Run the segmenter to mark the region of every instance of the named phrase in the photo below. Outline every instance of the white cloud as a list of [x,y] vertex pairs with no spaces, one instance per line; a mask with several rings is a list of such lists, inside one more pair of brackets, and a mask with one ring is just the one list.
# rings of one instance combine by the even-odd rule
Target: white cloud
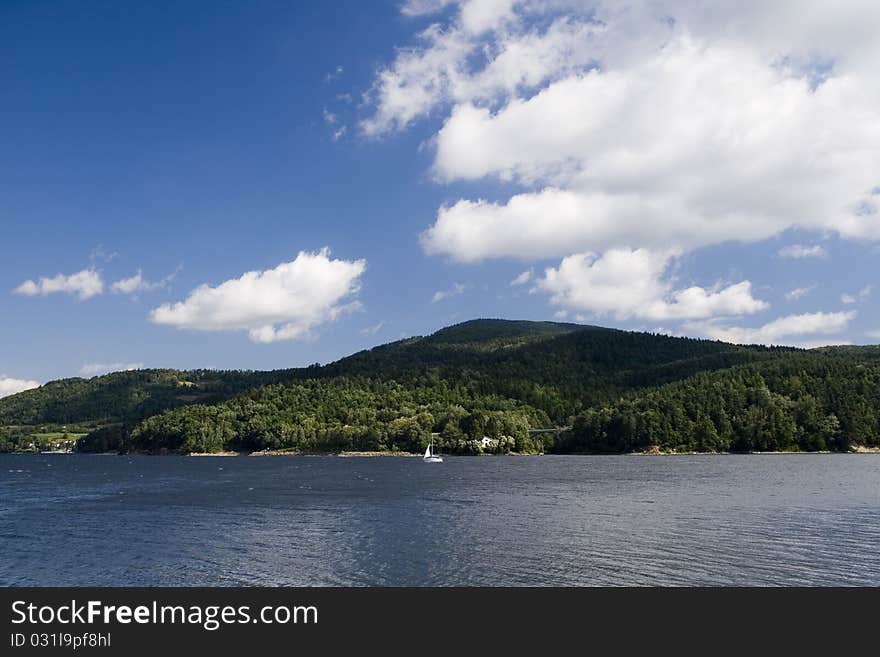
[[467,289],[467,285],[462,283],[454,283],[450,289],[446,290],[442,290],[435,292],[431,299],[431,303],[435,303],[450,297],[461,294]]
[[80,376],[89,377],[114,372],[144,369],[144,363],[140,362],[112,362],[110,363],[87,363],[82,365],[79,370]]
[[445,79],[456,76],[456,70],[476,46],[466,37],[456,32],[445,32],[437,25],[433,25],[419,35],[426,48],[419,50],[408,49],[399,51],[394,67],[378,72],[370,96],[379,98],[374,115],[362,121],[360,125],[366,136],[379,136],[393,130],[404,128],[416,119],[426,115],[434,107],[446,84]]
[[[400,49],[393,65],[378,72],[370,95],[375,101],[375,114],[361,122],[361,127],[368,136],[377,136],[404,128],[417,119],[428,115],[435,107],[448,101],[469,102],[473,101],[492,102],[496,96],[507,97],[518,90],[533,89],[542,83],[565,73],[573,73],[594,63],[595,52],[589,39],[600,31],[597,24],[562,17],[552,21],[545,30],[515,28],[514,2],[490,0],[486,2],[471,2],[463,6],[455,26],[449,29],[435,23],[417,35],[423,47]],[[469,69],[468,61],[476,55],[488,56],[485,67],[475,72]],[[492,44],[481,43],[478,37],[489,29],[493,36]]]
[[718,286],[711,289],[695,286],[675,290],[666,274],[675,254],[651,252],[647,250],[612,249],[599,256],[592,254],[576,254],[564,258],[558,267],[546,269],[544,277],[537,282],[536,289],[551,294],[551,303],[564,309],[589,312],[598,315],[611,315],[618,319],[634,317],[657,320],[705,318],[720,315],[737,315],[752,314],[766,309],[769,304],[753,297],[750,282],[744,281],[724,287]]
[[179,269],[158,281],[152,282],[143,277],[141,270],[138,270],[134,276],[116,281],[110,287],[111,292],[119,294],[133,295],[142,292],[152,291],[164,288],[173,281],[179,270]]
[[467,0],[461,3],[460,21],[463,28],[473,34],[477,35],[489,30],[496,29],[513,18],[513,7],[517,0]]
[[845,293],[841,295],[841,302],[845,304],[854,304],[860,301],[863,301],[869,298],[873,289],[873,285],[867,285],[855,294]]
[[316,253],[300,252],[294,260],[265,271],[251,271],[213,287],[205,284],[195,288],[183,302],[160,305],[150,313],[150,321],[183,329],[202,330],[247,330],[252,341],[263,343],[308,337],[318,325],[334,320],[345,312],[360,308],[360,302],[352,299],[360,289],[360,279],[366,268],[366,260],[349,261],[331,258],[328,248]]
[[529,269],[524,271],[517,276],[510,282],[510,286],[516,286],[523,285],[530,281],[534,274],[534,269]]
[[450,5],[459,5],[459,15],[461,24],[470,31],[477,33],[496,27],[502,22],[513,15],[513,6],[518,0],[407,0],[399,10],[405,16],[424,16],[437,13]]
[[[465,0],[411,0],[403,4],[402,13],[409,16],[431,15],[453,4],[457,8],[436,25],[436,32],[448,39],[465,39],[480,56],[468,51],[457,58],[436,58],[436,44],[422,35],[415,47],[400,48],[393,63],[381,72],[392,72],[401,87],[419,87],[431,100],[431,107],[473,99],[461,90],[461,81],[477,77],[507,54],[509,46],[517,47],[535,37],[545,37],[560,18],[576,27],[593,29],[591,33],[575,41],[583,45],[562,49],[563,54],[547,66],[547,78],[554,79],[568,74],[581,51],[585,50],[606,69],[619,68],[654,54],[675,35],[690,34],[713,43],[737,43],[757,53],[776,68],[805,75],[816,84],[844,68],[862,73],[870,72],[878,50],[874,26],[880,17],[880,11],[871,0],[844,0],[834,3],[812,4],[806,8],[797,0],[782,0],[771,3],[754,0],[732,3],[716,0],[631,0],[626,3],[612,0]],[[422,68],[430,74],[414,77],[407,65],[414,57],[426,60]],[[548,38],[545,46],[534,51],[533,60],[554,49],[554,41]],[[378,113],[388,114],[383,94],[376,98]]]
[[779,257],[796,259],[815,258],[827,258],[827,253],[823,246],[819,245],[808,246],[797,244],[782,247],[778,252]]
[[816,288],[816,285],[813,285],[804,287],[796,288],[789,291],[785,294],[785,298],[790,301],[798,300],[806,296]]
[[[859,215],[854,209],[874,183],[880,164],[880,117],[864,124],[879,102],[846,78],[830,80],[813,92],[806,79],[792,79],[739,47],[714,48],[684,39],[667,44],[656,58],[643,60],[627,71],[594,71],[555,82],[527,100],[514,99],[497,111],[467,103],[456,106],[438,134],[434,169],[441,182],[493,177],[527,186],[550,186],[542,191],[522,193],[503,203],[462,200],[439,211],[436,223],[426,234],[426,250],[464,260],[492,257],[532,257],[522,244],[495,240],[492,231],[500,225],[523,241],[532,238],[532,254],[562,256],[566,249],[595,250],[615,245],[692,248],[733,240],[750,241],[765,239],[791,228],[830,230],[848,238],[880,238],[880,222],[876,215]],[[814,139],[814,126],[834,125],[821,140]],[[561,242],[560,233],[575,242]]]
[[812,340],[805,342],[791,339],[805,336],[835,334],[844,331],[856,316],[855,310],[850,312],[818,312],[781,317],[757,328],[723,325],[717,321],[699,322],[690,322],[685,325],[686,329],[714,339],[741,344],[768,344],[802,346],[820,346],[824,344],[843,344],[830,339],[824,340]]
[[55,293],[63,293],[77,296],[79,300],[85,300],[103,293],[104,285],[100,273],[93,269],[87,269],[70,275],[57,274],[53,277],[40,277],[38,281],[26,280],[15,289],[13,293],[29,296],[44,296]]
[[152,289],[153,284],[143,278],[142,273],[139,269],[134,276],[116,281],[110,287],[111,293],[132,294],[140,291]]
[[[578,192],[556,188],[547,188],[539,192],[518,194],[503,204],[479,200],[461,200],[450,206],[441,207],[435,224],[421,235],[422,246],[428,254],[447,255],[461,262],[475,262],[492,257],[512,257],[527,261],[567,255],[575,252],[598,251],[623,245],[653,248],[690,248],[728,241],[739,230],[738,239],[762,239],[773,235],[770,224],[758,223],[740,227],[734,218],[689,216],[686,209],[671,199],[667,201],[644,199],[623,200],[600,192],[588,197]],[[656,219],[663,213],[665,219]]]
[[0,398],[8,396],[31,389],[41,386],[39,382],[31,380],[27,380],[4,377],[0,377]]
[[[880,219],[872,193],[880,184],[880,81],[875,71],[880,52],[875,26],[880,23],[880,3],[853,0],[833,3],[772,2],[632,1],[521,0],[517,2],[460,2],[420,33],[414,47],[399,49],[392,63],[378,72],[370,96],[374,112],[360,125],[367,135],[382,136],[430,115],[443,121],[430,143],[435,150],[432,172],[438,182],[501,180],[514,192],[499,198],[458,197],[439,208],[434,222],[421,236],[424,251],[463,262],[509,257],[532,263],[547,258],[564,259],[538,284],[562,310],[662,319],[747,314],[767,305],[753,298],[748,281],[725,287],[679,289],[664,276],[663,252],[684,253],[713,244],[761,241],[795,228],[860,241],[880,239]],[[625,252],[650,254],[639,258],[646,280],[610,265]],[[420,15],[442,10],[453,2],[415,0],[405,5],[404,14]],[[820,245],[791,245],[780,252],[783,257],[827,256]]]
[[870,338],[880,340],[880,330],[876,330],[874,331],[869,331],[865,333],[866,336]]
[[361,335],[366,336],[373,336],[377,334],[385,325],[384,320],[372,326],[366,327],[359,331]]

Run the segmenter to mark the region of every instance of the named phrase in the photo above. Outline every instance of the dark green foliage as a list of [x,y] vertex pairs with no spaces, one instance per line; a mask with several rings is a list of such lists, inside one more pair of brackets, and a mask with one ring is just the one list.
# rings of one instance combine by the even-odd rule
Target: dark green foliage
[[[209,452],[222,450],[369,451],[422,451],[433,435],[436,448],[446,453],[517,452],[615,452],[654,449],[674,451],[832,450],[878,445],[878,366],[880,349],[850,347],[807,351],[783,348],[745,347],[716,342],[557,323],[475,320],[444,329],[428,337],[407,339],[355,354],[329,365],[267,372],[149,370],[59,381],[0,400],[0,449],[15,449],[38,425],[78,424],[90,432],[77,443],[82,451]],[[561,434],[533,434],[530,429],[572,427]]]
[[247,389],[291,378],[290,371],[267,372],[151,369],[121,372],[86,379],[74,378],[50,382],[38,388],[0,399],[0,425],[90,422],[97,423],[135,421],[169,409],[194,403],[211,403],[226,399]]
[[517,441],[526,446],[530,422],[550,422],[544,415],[510,400],[494,397],[473,398],[466,391],[451,389],[441,383],[437,386],[412,388],[393,382],[356,378],[338,377],[330,380],[315,379],[263,387],[214,406],[194,405],[149,418],[134,428],[126,445],[129,450],[152,452],[164,450],[180,452],[231,450],[242,451],[266,450],[325,451],[331,452],[384,450],[418,452],[425,450],[433,432],[437,434],[435,444],[449,453],[474,450],[469,443],[487,437],[494,439],[508,438],[511,450]]
[[598,405],[578,415],[571,430],[563,435],[554,447],[559,452],[623,452],[656,447],[665,451],[785,451],[848,450],[853,445],[880,447],[880,350],[871,346],[860,349],[831,349],[787,353],[785,357],[709,373],[701,373],[685,380],[626,396],[612,403]]
[[119,452],[125,450],[125,440],[128,434],[127,427],[121,424],[113,424],[99,427],[90,432],[79,440],[77,447],[78,451],[99,453],[114,452]]
[[742,347],[718,342],[621,331],[596,327],[540,322],[510,322],[502,320],[476,320],[441,330],[430,337],[400,341],[355,354],[325,367],[299,371],[303,378],[346,376],[356,375],[397,381],[409,386],[432,386],[440,379],[453,386],[466,386],[473,395],[498,395],[514,399],[544,411],[556,422],[562,424],[578,411],[636,388],[652,386],[681,379],[696,373],[774,357],[790,351],[755,347]]

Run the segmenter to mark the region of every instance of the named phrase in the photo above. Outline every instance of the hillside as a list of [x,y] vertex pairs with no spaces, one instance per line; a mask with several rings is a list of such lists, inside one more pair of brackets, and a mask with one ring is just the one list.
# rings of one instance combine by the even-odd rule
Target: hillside
[[[879,352],[870,348],[841,348],[809,351],[737,345],[571,324],[486,319],[465,322],[424,337],[411,338],[359,352],[329,365],[263,372],[147,370],[56,382],[0,400],[0,448],[13,449],[38,432],[63,430],[89,433],[78,441],[79,450],[166,452],[281,449],[306,451],[391,450],[420,451],[432,433],[443,451],[462,453],[485,451],[626,451],[656,447],[673,450],[849,447],[839,436],[844,431],[855,444],[873,444],[877,418],[863,405],[877,401],[874,374]],[[759,407],[779,421],[780,440],[770,441],[740,435],[761,430],[738,419]],[[819,420],[805,430],[806,415],[794,412],[808,395],[815,400]],[[536,435],[528,430],[571,426],[571,431]],[[821,384],[823,372],[832,371],[837,388]],[[822,440],[803,438],[805,433],[823,433]],[[855,368],[868,378],[858,379],[848,374]],[[791,388],[798,375],[804,383],[801,389]],[[710,418],[718,440],[707,426]]]
[[497,320],[474,320],[443,329],[427,337],[400,341],[355,354],[324,367],[300,372],[302,378],[329,378],[341,376],[358,376],[397,381],[409,386],[431,385],[438,377],[451,385],[467,386],[474,394],[503,396],[536,406],[559,423],[583,408],[631,390],[681,379],[696,373],[763,359],[785,350],[738,346],[725,343],[570,324]]
[[194,403],[215,403],[248,389],[291,378],[290,371],[262,372],[195,370],[148,369],[144,370],[117,372],[91,378],[70,378],[50,382],[40,387],[0,399],[0,425],[39,424],[63,424],[132,422],[169,409]]
[[[349,356],[329,365],[266,372],[158,369],[118,372],[86,379],[72,378],[49,382],[39,388],[0,399],[0,425],[132,423],[166,410],[194,404],[212,404],[228,399],[248,389],[286,381],[361,376],[412,384],[439,377],[451,382],[485,380],[484,392],[495,392],[500,379],[506,380],[513,397],[524,398],[523,384],[530,388],[536,383],[551,386],[569,398],[598,387],[600,376],[618,390],[655,381],[674,380],[679,374],[675,368],[684,367],[689,373],[727,364],[729,357],[738,362],[755,352],[723,343],[672,338],[570,324],[497,320],[475,320],[448,327],[426,337],[417,337],[387,344]],[[718,363],[703,363],[700,359],[720,357]]]
[[577,415],[570,431],[565,432],[554,447],[560,452],[624,452],[657,449],[663,451],[848,451],[854,448],[880,448],[880,347],[843,347],[789,353],[785,357],[696,375],[683,380],[638,392],[610,403],[597,405]]

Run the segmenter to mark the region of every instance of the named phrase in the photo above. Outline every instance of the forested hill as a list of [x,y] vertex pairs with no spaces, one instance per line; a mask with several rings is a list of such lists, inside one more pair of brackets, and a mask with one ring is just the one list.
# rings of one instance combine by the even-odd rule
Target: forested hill
[[635,389],[682,379],[695,373],[771,357],[784,350],[739,346],[718,342],[562,323],[514,321],[486,319],[470,321],[440,330],[431,336],[400,341],[355,354],[329,365],[299,374],[311,378],[355,376],[393,380],[409,386],[431,386],[439,379],[455,386],[465,386],[476,395],[499,395],[530,404],[546,412],[555,422],[564,423],[569,415],[598,402]]
[[[445,328],[429,336],[403,340],[358,353],[328,365],[268,372],[147,370],[56,382],[0,400],[0,450],[34,443],[27,437],[70,424],[89,434],[79,440],[78,449],[162,452],[281,449],[304,451],[383,450],[420,451],[431,437],[445,452],[516,451],[625,451],[658,447],[665,449],[833,449],[872,443],[877,419],[865,408],[876,400],[877,349],[849,348],[810,351],[752,347],[571,324],[498,320],[476,320]],[[574,429],[536,436],[528,430],[569,426]],[[781,431],[778,442],[755,437],[775,427]],[[832,372],[836,385],[820,387],[822,372]],[[841,440],[841,432],[856,429],[858,436]]]
[[554,446],[560,452],[626,452],[656,449],[662,451],[848,451],[854,448],[880,448],[880,347],[863,347],[841,347],[791,353],[779,358],[697,375],[589,408],[574,418],[573,428],[562,435]]
[[90,378],[70,378],[50,382],[40,387],[0,399],[0,426],[7,425],[64,424],[131,422],[177,407],[197,403],[216,403],[248,389],[289,379],[294,375],[292,369],[267,372],[198,370],[184,371],[168,369],[147,369],[142,370],[118,372]]
[[411,338],[360,352],[328,365],[270,371],[235,371],[154,369],[120,372],[95,377],[62,379],[0,400],[0,425],[14,425],[134,422],[164,411],[194,404],[211,404],[226,400],[244,391],[275,383],[354,376],[397,381],[409,385],[429,385],[438,378],[479,387],[484,393],[504,392],[518,399],[544,395],[562,400],[564,408],[553,416],[583,407],[583,396],[605,398],[604,390],[619,390],[681,378],[689,374],[749,360],[757,351],[720,343],[659,336],[571,324],[498,320],[474,320],[443,329],[429,336]]

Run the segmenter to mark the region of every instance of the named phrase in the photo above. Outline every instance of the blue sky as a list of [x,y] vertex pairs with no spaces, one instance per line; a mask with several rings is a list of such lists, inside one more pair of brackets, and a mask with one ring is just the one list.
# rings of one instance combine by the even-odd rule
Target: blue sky
[[878,342],[877,280],[880,98],[870,63],[877,47],[858,29],[871,5],[821,9],[780,33],[764,34],[761,4],[699,13],[679,2],[663,13],[634,1],[625,13],[598,2],[543,3],[475,0],[421,2],[177,2],[133,3],[5,2],[0,5],[0,317],[0,377],[9,392],[26,384],[128,366],[268,369],[326,362],[363,348],[476,317],[555,319],[735,340],[809,345]]

